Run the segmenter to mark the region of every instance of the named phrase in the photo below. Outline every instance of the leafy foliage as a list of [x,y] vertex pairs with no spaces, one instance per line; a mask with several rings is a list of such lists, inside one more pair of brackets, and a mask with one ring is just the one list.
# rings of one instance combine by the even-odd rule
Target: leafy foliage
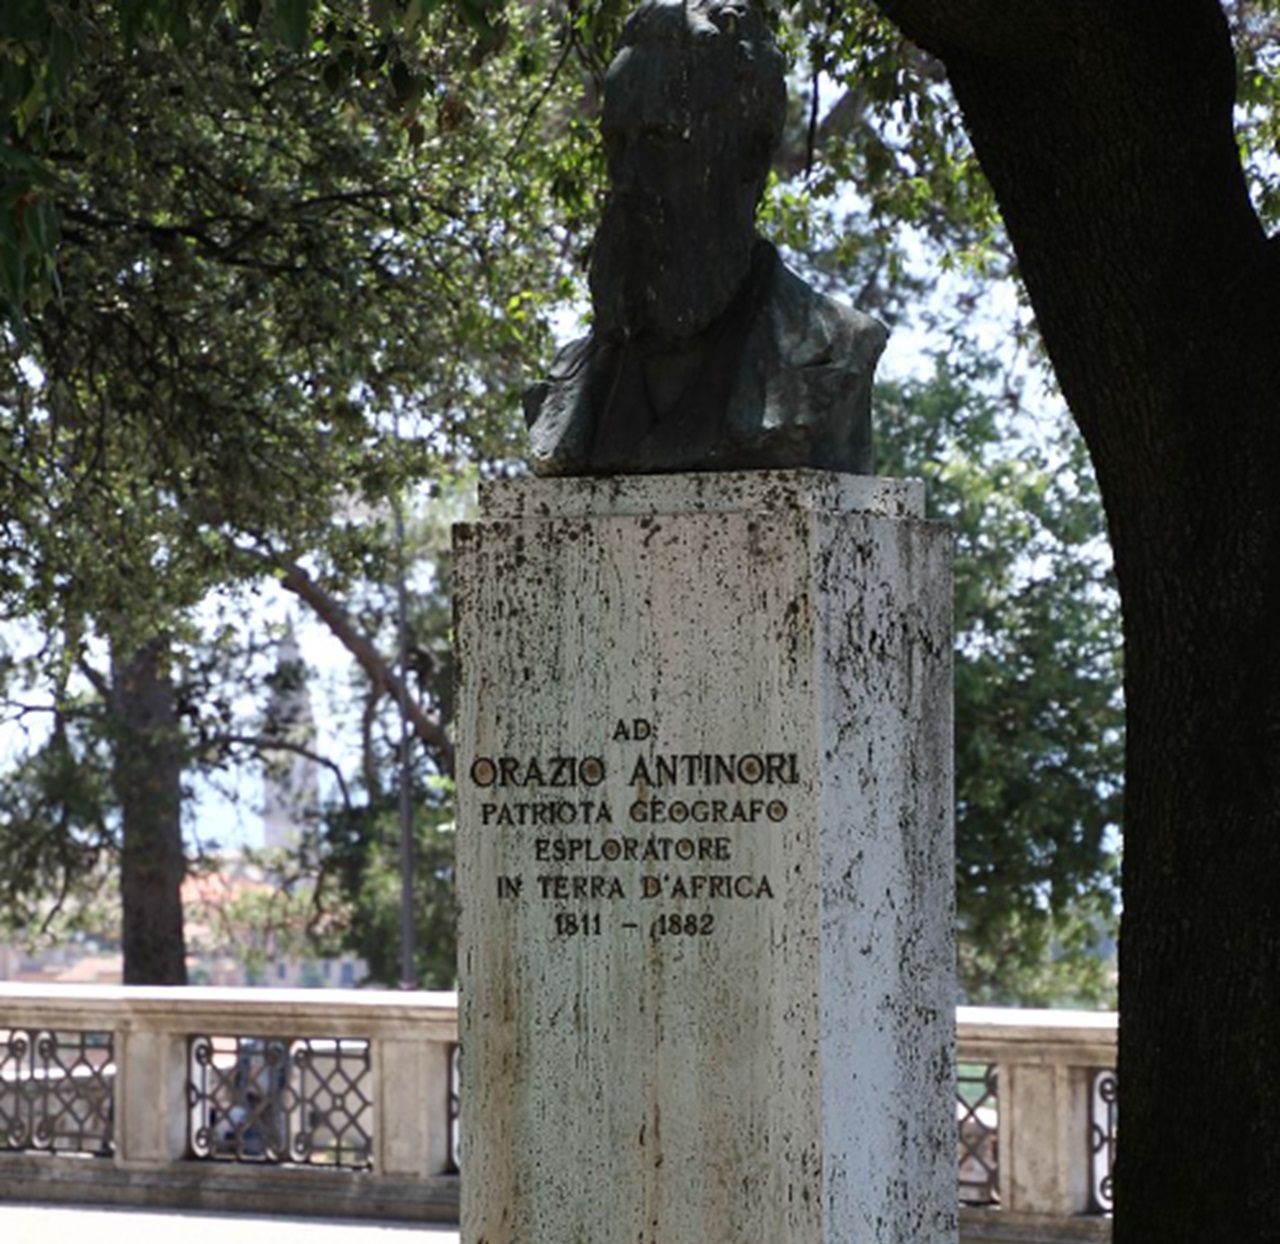
[[[452,9],[416,10],[413,28],[371,20],[362,5],[341,0],[315,8],[315,40],[264,41],[251,13],[212,6],[184,36],[104,1],[75,9],[74,71],[24,87],[58,94],[38,125],[13,114],[9,147],[55,171],[46,197],[61,223],[57,297],[26,300],[23,318],[0,331],[0,529],[7,550],[0,610],[44,638],[14,678],[12,690],[40,701],[72,764],[88,764],[89,741],[68,731],[70,721],[95,720],[94,745],[110,750],[130,701],[113,675],[145,648],[168,683],[172,719],[149,725],[156,748],[183,769],[221,763],[251,730],[233,720],[234,693],[208,694],[246,640],[232,627],[207,629],[209,597],[312,558],[329,593],[384,566],[384,553],[364,517],[388,495],[477,459],[509,457],[518,387],[545,347],[544,308],[559,292],[560,237],[545,227],[550,195],[562,192],[560,141],[540,134],[524,86],[540,79],[548,41],[534,22],[510,53]],[[92,824],[28,764],[22,786],[35,816],[97,844],[121,837],[122,791],[94,805]],[[17,840],[27,802],[14,798],[0,837]],[[71,863],[46,853],[42,861],[66,882]],[[21,41],[1,43],[8,74]]]
[[[400,925],[403,895],[399,862],[399,823],[394,803],[335,813],[327,825],[321,874],[328,888],[322,900],[341,909],[345,946],[361,955],[369,965],[369,980],[391,987],[403,981]],[[438,782],[413,792],[414,878],[412,897],[415,928],[413,978],[418,988],[451,989],[456,985],[456,919],[452,807],[448,783]]]
[[1280,221],[1280,180],[1277,176],[1277,158],[1280,154],[1280,109],[1276,108],[1280,78],[1280,6],[1272,0],[1239,1],[1225,6],[1231,24],[1238,65],[1236,123],[1244,164],[1256,207],[1264,223],[1273,229]]
[[877,428],[882,469],[925,478],[933,514],[952,523],[956,534],[956,726],[958,901],[961,985],[968,1001],[1043,1006],[1070,1000],[1094,1005],[1113,1000],[1114,980],[1103,958],[1115,929],[1123,747],[1119,612],[1106,551],[1100,501],[1079,440],[1064,427],[1019,445],[982,383],[941,367],[930,381],[880,387]]
[[18,933],[47,932],[51,927],[66,930],[67,922],[97,894],[102,884],[101,857],[110,835],[102,814],[110,799],[109,755],[89,722],[66,715],[40,745],[31,750],[0,778],[0,805],[4,808],[0,845],[0,925]]
[[[809,192],[820,199],[854,191],[861,198],[870,231],[882,245],[891,245],[905,224],[954,252],[976,246],[997,228],[993,202],[958,117],[940,64],[911,44],[872,3],[855,3],[836,7],[808,0],[781,5],[782,35],[792,45],[811,80],[792,148],[791,169],[795,171],[803,154]],[[815,102],[815,94],[836,95],[826,106]]]

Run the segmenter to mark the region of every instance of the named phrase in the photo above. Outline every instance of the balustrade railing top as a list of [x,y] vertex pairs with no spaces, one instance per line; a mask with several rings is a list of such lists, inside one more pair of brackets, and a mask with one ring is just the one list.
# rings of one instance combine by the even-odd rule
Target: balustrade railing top
[[155,1028],[199,1028],[233,1015],[282,1032],[302,1026],[315,1031],[344,1036],[343,1029],[367,1027],[371,1023],[384,1030],[407,1024],[423,1040],[456,1041],[457,997],[455,992],[85,985],[50,985],[0,981],[0,1027],[64,1023],[78,1027],[127,1022],[134,1018]]
[[1101,1054],[1114,1059],[1117,1024],[1117,1013],[1042,1009],[959,1006],[957,1010],[957,1039],[967,1045],[988,1042],[1026,1051],[1030,1047],[1040,1047],[1047,1053],[1069,1059],[1092,1058]]

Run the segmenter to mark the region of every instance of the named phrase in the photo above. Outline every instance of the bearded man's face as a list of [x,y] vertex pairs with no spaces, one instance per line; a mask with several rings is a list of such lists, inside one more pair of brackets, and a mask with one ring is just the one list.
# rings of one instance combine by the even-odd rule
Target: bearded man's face
[[673,342],[697,335],[723,313],[749,274],[754,243],[755,183],[744,178],[740,155],[744,134],[727,107],[691,113],[688,99],[682,96],[678,62],[668,48],[645,48],[642,56],[623,54],[610,72],[602,124],[612,190],[593,246],[590,281],[596,333],[607,337]]

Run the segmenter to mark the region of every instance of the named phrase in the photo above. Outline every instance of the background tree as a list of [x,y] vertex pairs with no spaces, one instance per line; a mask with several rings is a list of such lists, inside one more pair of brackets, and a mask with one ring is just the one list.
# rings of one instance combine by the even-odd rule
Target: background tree
[[[538,33],[505,56],[447,11],[397,33],[366,19],[362,5],[336,2],[315,13],[325,36],[299,51],[262,41],[245,15],[219,13],[192,38],[158,38],[114,5],[81,6],[75,77],[63,83],[55,117],[19,131],[52,179],[45,196],[61,224],[56,296],[29,302],[0,339],[0,445],[11,561],[2,587],[6,614],[46,637],[25,672],[42,686],[64,752],[79,736],[62,723],[93,720],[93,746],[110,754],[111,802],[78,841],[120,840],[126,981],[181,981],[182,779],[194,766],[220,762],[245,732],[226,721],[227,699],[201,699],[191,675],[208,663],[201,611],[210,593],[272,573],[337,626],[343,614],[332,593],[373,558],[357,510],[471,456],[505,454],[514,390],[541,341],[539,306],[554,293],[559,242],[543,227],[553,171],[560,177],[554,142],[512,142],[530,115],[518,85],[540,68]],[[54,824],[75,820],[55,788],[44,786]],[[417,713],[419,732],[439,732],[424,712]],[[394,678],[365,650],[382,684]]]
[[388,547],[388,567],[350,598],[359,628],[382,651],[396,651],[400,641],[399,572],[406,567],[406,661],[413,703],[430,705],[443,728],[439,739],[411,738],[406,766],[399,699],[362,674],[354,678],[350,690],[359,707],[359,775],[342,798],[325,809],[316,827],[310,861],[318,910],[337,912],[344,947],[366,960],[371,981],[394,987],[406,980],[401,955],[402,886],[400,785],[407,777],[413,842],[412,908],[414,924],[412,979],[421,988],[450,989],[457,985],[454,865],[453,756],[450,736],[453,717],[454,662],[452,648],[451,525],[465,516],[474,496],[475,473],[463,471],[453,482],[441,482],[406,508],[402,547],[390,516],[384,516],[379,530]]
[[1078,439],[1062,426],[1019,437],[1019,418],[988,393],[989,363],[970,379],[951,357],[930,380],[879,385],[875,401],[878,470],[926,480],[930,513],[955,528],[956,635],[955,693],[958,950],[962,994],[970,1003],[1037,1005],[1114,1003],[1114,965],[1109,956],[1116,926],[1123,733],[1119,618],[1096,487]]

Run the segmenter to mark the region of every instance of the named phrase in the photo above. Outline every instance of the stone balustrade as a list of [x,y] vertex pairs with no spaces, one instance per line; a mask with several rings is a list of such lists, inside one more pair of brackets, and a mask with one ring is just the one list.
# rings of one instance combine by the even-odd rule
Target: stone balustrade
[[[457,1215],[455,1063],[457,1008],[454,993],[0,985],[0,1199],[194,1207],[217,1210],[449,1221]],[[959,1178],[963,1242],[1109,1240],[1110,1165],[1115,1115],[1115,1016],[1106,1014],[961,1008],[957,1014]]]
[[961,1237],[963,1241],[1035,1241],[1039,1244],[1110,1239],[1111,1167],[1115,1139],[1116,1021],[1115,1014],[961,1007],[957,1014],[958,1114],[960,1123]]
[[452,1073],[457,1027],[454,994],[246,989],[1,985],[0,990],[0,1197],[15,1200],[108,1202],[138,1205],[446,1221],[456,1219],[458,1200],[452,1119],[456,1117]]

